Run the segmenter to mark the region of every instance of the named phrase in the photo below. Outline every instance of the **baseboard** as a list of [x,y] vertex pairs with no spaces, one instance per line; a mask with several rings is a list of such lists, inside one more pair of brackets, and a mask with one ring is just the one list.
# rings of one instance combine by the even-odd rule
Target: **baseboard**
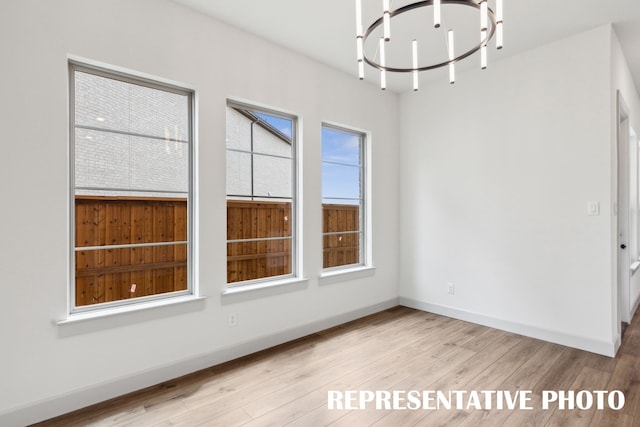
[[631,320],[632,320],[637,310],[640,305],[640,296],[637,298],[636,298],[635,302],[632,307],[631,314]]
[[143,371],[133,375],[94,385],[50,398],[0,412],[0,426],[22,426],[42,421],[138,390],[222,363],[281,344],[397,306],[399,299],[393,298],[383,302],[272,334],[233,346]]
[[399,301],[400,305],[449,317],[506,331],[554,343],[611,357],[614,357],[619,345],[619,339],[615,342],[606,342],[592,339],[585,337],[576,336],[507,320],[497,318],[452,307],[428,303],[400,296]]

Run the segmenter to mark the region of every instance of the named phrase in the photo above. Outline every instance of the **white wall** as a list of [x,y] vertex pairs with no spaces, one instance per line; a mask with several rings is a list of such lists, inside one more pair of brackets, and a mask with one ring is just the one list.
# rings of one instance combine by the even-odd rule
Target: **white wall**
[[[401,232],[400,301],[404,304],[604,354],[612,355],[616,347],[612,249],[613,216],[612,163],[611,69],[611,28],[607,25],[491,64],[487,72],[474,71],[459,75],[454,86],[438,81],[418,92],[401,96]],[[600,216],[587,216],[587,201],[600,202]],[[455,295],[447,295],[448,282],[455,284]]]
[[[55,415],[286,340],[396,304],[399,237],[397,210],[387,208],[398,204],[397,96],[242,32],[170,2],[159,0],[58,0],[3,1],[0,7],[0,55],[3,59],[0,82],[3,147],[0,157],[0,192],[3,202],[0,259],[1,308],[0,425],[24,424]],[[68,266],[68,53],[187,84],[196,88],[198,105],[199,287],[206,300],[63,326],[55,324],[67,314]],[[301,120],[303,264],[307,284],[221,297],[226,282],[225,209],[225,116],[228,96],[300,115]],[[362,277],[357,275],[318,283],[321,267],[321,123],[326,120],[372,132],[374,273]],[[238,327],[228,329],[225,318],[231,310],[237,313]]]

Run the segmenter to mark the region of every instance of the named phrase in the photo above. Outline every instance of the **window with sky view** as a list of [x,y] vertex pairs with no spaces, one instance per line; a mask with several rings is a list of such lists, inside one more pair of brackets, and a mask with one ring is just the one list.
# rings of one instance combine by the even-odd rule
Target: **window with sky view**
[[346,129],[324,124],[322,128],[322,195],[323,217],[323,268],[329,268],[363,264],[364,220],[364,134]]

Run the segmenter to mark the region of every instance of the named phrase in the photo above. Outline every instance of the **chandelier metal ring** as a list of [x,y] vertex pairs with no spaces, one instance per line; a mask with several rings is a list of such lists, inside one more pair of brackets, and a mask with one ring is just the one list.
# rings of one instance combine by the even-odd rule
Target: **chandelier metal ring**
[[[467,51],[457,56],[450,60],[435,64],[416,68],[401,68],[381,65],[368,57],[365,52],[363,56],[364,61],[371,66],[382,71],[397,72],[418,72],[430,70],[446,66],[457,62],[468,57],[482,48],[482,46],[486,46],[488,42],[494,35],[496,28],[496,19],[494,11],[488,7],[488,18],[489,28],[487,28],[486,37],[477,44]],[[404,6],[390,12],[390,18],[418,8],[425,7],[433,5],[433,0],[424,0]],[[480,10],[480,4],[469,0],[441,0],[441,4],[453,4],[466,6],[475,8]],[[363,36],[363,44],[365,44],[370,34],[383,24],[383,17],[380,17],[369,26]]]

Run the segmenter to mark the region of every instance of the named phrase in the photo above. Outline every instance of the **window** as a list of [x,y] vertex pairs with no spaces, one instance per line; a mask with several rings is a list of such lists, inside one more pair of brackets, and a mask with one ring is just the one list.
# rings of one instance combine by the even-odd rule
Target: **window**
[[322,198],[323,220],[323,268],[329,268],[343,266],[364,265],[365,220],[364,179],[365,174],[364,165],[364,150],[365,134],[330,125],[324,124],[322,130]]
[[71,212],[73,250],[71,271],[74,282],[72,288],[72,312],[187,294],[191,293],[191,244],[192,238],[191,189],[193,93],[188,90],[76,63],[70,63],[71,175],[73,208]]
[[237,104],[229,103],[227,110],[227,280],[228,284],[271,278],[281,278],[295,275],[295,250],[296,246],[295,225],[296,202],[295,197],[295,135],[296,119],[291,116]]

